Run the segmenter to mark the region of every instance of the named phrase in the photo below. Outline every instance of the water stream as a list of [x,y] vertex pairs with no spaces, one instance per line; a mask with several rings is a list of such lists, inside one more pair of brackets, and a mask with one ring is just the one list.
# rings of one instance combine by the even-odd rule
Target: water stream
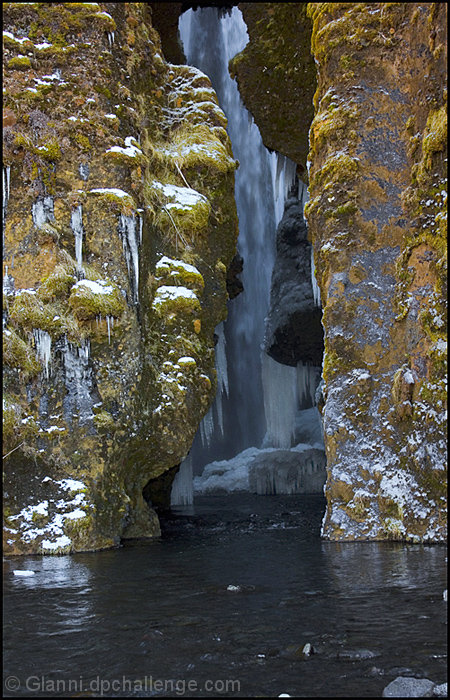
[[[446,575],[445,548],[394,543],[336,543],[320,541],[319,530],[323,506],[322,496],[261,496],[241,494],[224,497],[197,497],[195,504],[164,521],[161,540],[128,546],[116,550],[59,557],[25,557],[4,562],[4,676],[17,678],[6,686],[8,696],[61,697],[88,696],[125,697],[276,697],[283,692],[295,697],[381,697],[382,689],[398,675],[415,675],[443,683],[446,677],[446,604],[442,598]],[[28,577],[13,575],[14,568],[36,572]],[[315,653],[305,658],[301,651],[308,642]]]

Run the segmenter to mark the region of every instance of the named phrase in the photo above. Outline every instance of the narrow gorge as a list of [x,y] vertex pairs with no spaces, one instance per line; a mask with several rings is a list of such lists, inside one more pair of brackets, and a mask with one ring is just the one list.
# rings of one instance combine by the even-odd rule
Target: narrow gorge
[[320,534],[325,541],[391,540],[430,544],[446,542],[446,366],[447,53],[445,3],[204,3],[161,3],[3,3],[3,362],[4,554],[65,554],[114,548],[129,540],[160,537],[162,513],[194,503],[196,494],[326,494]]

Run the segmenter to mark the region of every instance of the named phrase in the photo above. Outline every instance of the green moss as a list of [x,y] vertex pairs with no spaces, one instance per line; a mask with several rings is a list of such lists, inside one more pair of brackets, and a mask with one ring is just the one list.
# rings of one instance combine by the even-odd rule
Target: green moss
[[44,301],[47,302],[62,298],[67,298],[73,285],[75,284],[76,278],[74,274],[68,270],[66,266],[61,265],[57,265],[52,272],[43,282],[40,286],[37,292],[38,296]]
[[8,62],[8,68],[15,69],[22,69],[27,70],[25,69],[31,68],[31,61],[29,57],[20,55],[21,56],[16,56],[11,58]]
[[110,205],[113,210],[119,210],[120,213],[126,216],[130,216],[136,214],[136,204],[132,196],[128,194],[117,194],[111,189],[104,188],[100,191],[90,190],[87,194],[99,197],[104,202]]
[[100,433],[110,433],[114,431],[117,427],[116,422],[111,414],[106,411],[101,411],[95,415],[93,420],[96,430]]
[[77,131],[73,134],[73,138],[78,145],[80,146],[83,151],[87,152],[91,150],[92,148],[89,138],[85,135]]
[[35,153],[46,160],[53,162],[58,161],[61,157],[61,151],[59,143],[57,139],[53,138],[44,144],[39,146],[34,149]]
[[79,320],[86,320],[93,319],[98,316],[119,318],[124,312],[126,305],[125,300],[118,287],[114,283],[101,280],[96,281],[97,285],[106,291],[100,292],[95,292],[88,284],[84,284],[82,279],[77,285],[72,288],[68,301],[68,305]]
[[440,109],[431,111],[428,117],[425,131],[422,143],[423,154],[427,168],[431,168],[431,157],[435,152],[439,152],[445,148],[447,141],[447,111],[446,106],[442,106]]
[[176,247],[181,244],[186,248],[193,242],[200,232],[207,229],[211,209],[211,205],[205,196],[199,194],[196,198],[192,197],[190,202],[186,203],[175,195],[165,195],[161,188],[160,183],[152,183],[151,187],[147,189],[147,201],[152,201],[153,205],[149,211],[152,221],[163,233],[166,238],[174,243]]
[[169,287],[161,287],[157,289],[152,305],[158,316],[168,319],[171,316],[176,316],[201,312],[201,308],[200,303],[197,297],[193,295],[181,295],[176,292],[181,288],[167,286]]
[[157,282],[157,286],[166,285],[179,285],[184,286],[195,291],[198,295],[202,294],[204,287],[204,281],[202,276],[198,270],[192,266],[187,266],[181,261],[169,259],[165,257],[157,264],[155,272],[155,279]]
[[49,304],[45,303],[36,295],[25,292],[16,295],[16,296],[10,308],[10,321],[12,325],[19,329],[29,332],[38,329],[42,330],[50,334],[53,339],[58,339],[62,334],[67,334],[68,338],[76,342],[80,341],[82,334],[75,318],[67,313],[67,306],[58,304]]
[[36,359],[35,354],[29,344],[22,340],[14,330],[10,329],[3,331],[3,360],[6,365],[14,369],[18,369],[27,377],[36,376],[42,369],[40,362]]
[[387,517],[381,521],[381,529],[383,533],[387,540],[401,541],[405,539],[405,528],[401,520],[397,519],[394,517]]

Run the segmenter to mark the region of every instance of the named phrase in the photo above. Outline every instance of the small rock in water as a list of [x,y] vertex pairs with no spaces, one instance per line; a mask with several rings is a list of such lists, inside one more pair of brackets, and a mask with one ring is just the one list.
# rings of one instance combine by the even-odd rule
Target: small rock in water
[[30,570],[13,570],[13,574],[16,576],[20,576],[25,577],[33,576],[35,573],[34,571]]
[[398,677],[385,687],[382,693],[382,697],[432,697],[435,683],[428,679],[419,679],[407,677]]
[[303,648],[302,651],[303,655],[305,656],[309,656],[314,653],[314,651],[312,646],[310,643],[306,643]]

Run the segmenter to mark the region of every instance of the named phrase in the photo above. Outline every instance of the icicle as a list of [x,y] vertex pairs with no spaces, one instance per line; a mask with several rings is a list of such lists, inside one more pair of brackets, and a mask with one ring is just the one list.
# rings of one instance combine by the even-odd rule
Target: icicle
[[320,289],[317,282],[315,271],[314,249],[311,245],[311,282],[313,293],[314,301],[315,305],[319,307],[321,306]]
[[[10,166],[6,166],[3,170],[3,206],[6,206],[9,200],[10,194]],[[5,181],[5,170],[6,172],[6,184]]]
[[192,459],[189,454],[182,462],[173,482],[171,493],[171,506],[190,505],[193,503],[193,476]]
[[5,266],[5,273],[3,277],[3,294],[14,294],[15,290],[14,278],[13,276],[8,274],[8,266]]
[[49,221],[54,220],[54,208],[53,197],[47,196],[42,199],[38,199],[32,206],[32,216],[34,225],[38,228],[42,228],[45,223]]
[[315,393],[320,380],[320,368],[309,365],[305,365],[301,362],[298,362],[296,370],[297,374],[298,395],[299,401],[299,407],[302,409],[315,405]]
[[44,372],[47,379],[48,379],[50,374],[49,369],[50,362],[51,358],[51,336],[45,331],[36,328],[33,332],[35,342],[37,355],[43,364],[44,368]]
[[135,303],[138,303],[139,268],[139,258],[138,247],[136,237],[136,224],[135,217],[133,216],[120,215],[120,219],[119,230],[122,236],[123,249],[129,274],[131,274],[131,267],[133,272],[132,287],[133,295]]
[[114,43],[115,39],[115,32],[113,31],[109,32],[108,30],[107,34],[110,47],[112,47]]
[[139,245],[142,245],[143,223],[143,219],[142,215],[139,215]]
[[214,422],[213,418],[212,407],[211,407],[200,423],[200,432],[202,444],[205,448],[210,446],[211,440],[212,435],[214,431]]
[[262,363],[262,377],[264,397],[264,404],[267,428],[267,433],[263,444],[277,447],[290,448],[295,429],[295,418],[298,406],[297,369],[277,362],[263,352]]
[[82,215],[82,206],[80,205],[72,210],[71,219],[71,227],[75,237],[75,253],[77,269],[78,273],[82,271],[82,247],[84,231],[83,232]]
[[110,319],[113,318],[109,315],[107,315],[106,318],[108,333],[108,344],[110,344],[111,332],[111,326]]

